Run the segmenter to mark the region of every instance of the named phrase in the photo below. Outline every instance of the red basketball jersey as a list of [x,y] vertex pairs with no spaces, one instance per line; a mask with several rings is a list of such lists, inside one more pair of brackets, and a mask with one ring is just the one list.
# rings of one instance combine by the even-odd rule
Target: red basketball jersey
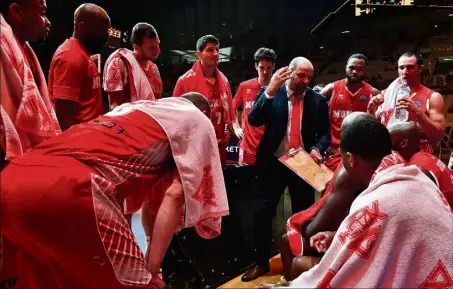
[[431,172],[436,177],[440,191],[444,194],[451,207],[453,208],[453,174],[447,166],[440,160],[436,157],[431,154],[421,151],[413,156],[409,161],[409,165],[417,165]]
[[258,127],[254,127],[249,124],[248,120],[248,116],[253,107],[257,94],[261,86],[257,78],[254,78],[241,83],[239,86],[235,96],[233,99],[233,104],[235,112],[242,104],[243,106],[242,119],[241,123],[244,133],[244,137],[240,143],[240,147],[246,152],[252,154],[256,154],[257,149],[265,130],[265,126]]
[[353,112],[366,112],[368,104],[372,96],[372,86],[365,82],[361,81],[361,88],[356,93],[352,94],[347,87],[347,79],[344,79],[334,82],[334,87],[329,104],[329,113],[331,137],[331,147],[335,150],[339,149],[340,140],[341,126],[344,118]]

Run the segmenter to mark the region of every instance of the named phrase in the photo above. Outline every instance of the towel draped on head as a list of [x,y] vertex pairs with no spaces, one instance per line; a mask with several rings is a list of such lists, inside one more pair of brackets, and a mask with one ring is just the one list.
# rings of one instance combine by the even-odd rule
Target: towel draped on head
[[[229,214],[228,204],[225,185],[221,166],[219,152],[214,129],[209,119],[188,100],[184,98],[167,98],[155,101],[137,101],[133,103],[127,103],[117,107],[106,115],[121,115],[133,110],[139,110],[149,115],[163,128],[168,138],[171,148],[173,157],[180,176],[184,192],[185,200],[184,221],[182,227],[193,227],[201,237],[208,239],[218,236],[221,231],[221,217]],[[183,118],[185,121],[174,121]],[[128,168],[127,163],[123,169]]]

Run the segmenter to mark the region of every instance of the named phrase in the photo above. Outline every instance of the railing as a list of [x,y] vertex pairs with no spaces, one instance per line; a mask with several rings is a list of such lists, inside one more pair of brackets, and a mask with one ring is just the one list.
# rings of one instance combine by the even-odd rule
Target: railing
[[423,81],[424,85],[431,88],[431,87],[435,87],[444,86],[445,84],[445,77],[442,75],[435,75],[433,76],[425,76]]
[[434,43],[438,43],[453,42],[453,36],[451,35],[443,35],[439,36],[435,36],[434,39]]

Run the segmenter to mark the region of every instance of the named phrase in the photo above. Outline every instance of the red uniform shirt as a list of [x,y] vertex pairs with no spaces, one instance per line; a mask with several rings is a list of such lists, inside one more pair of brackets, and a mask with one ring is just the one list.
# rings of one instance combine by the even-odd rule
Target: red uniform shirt
[[200,93],[206,97],[210,103],[211,109],[211,121],[214,127],[219,148],[219,152],[222,166],[226,165],[227,152],[226,149],[228,135],[225,135],[226,125],[231,123],[235,118],[235,113],[233,108],[231,92],[227,78],[219,71],[216,71],[216,83],[211,83],[204,77],[202,69],[201,62],[199,61],[188,71],[178,79],[174,89],[173,96],[177,97],[189,92],[196,92]]
[[247,152],[247,153],[256,154],[257,149],[265,130],[265,126],[258,127],[254,127],[249,124],[248,120],[248,116],[253,106],[258,92],[262,85],[258,82],[258,78],[255,78],[241,83],[239,86],[235,96],[233,99],[233,104],[235,112],[242,104],[243,106],[241,125],[243,129],[244,133],[244,137],[240,144],[240,148]]
[[[148,115],[140,111],[134,111],[123,116],[102,116],[90,122],[71,127],[68,131],[40,145],[30,152],[30,158],[36,155],[59,156],[70,156],[86,163],[95,168],[106,176],[111,176],[110,181],[122,179],[117,189],[120,193],[117,201],[122,205],[125,198],[129,199],[127,211],[135,211],[139,209],[144,199],[150,192],[150,188],[172,169],[173,164],[171,151],[167,137],[161,126]],[[126,171],[133,167],[134,175],[130,175],[130,173],[122,174],[123,165]]]
[[347,80],[345,79],[334,82],[334,87],[329,104],[329,113],[331,137],[331,147],[335,150],[339,149],[341,129],[342,122],[346,116],[353,112],[366,112],[368,104],[372,96],[372,86],[362,81],[361,83],[361,87],[354,95],[346,87]]
[[[76,102],[76,110],[73,119],[74,123],[80,123],[89,121],[104,113],[100,76],[96,65],[88,53],[77,39],[71,38],[65,41],[56,51],[53,57],[49,73],[48,86],[50,95],[53,99],[57,98],[64,99]],[[60,115],[65,113],[59,112]]]
[[225,135],[225,123],[223,113],[223,109],[221,101],[220,92],[217,87],[216,83],[213,84],[206,80],[206,84],[209,88],[210,93],[206,96],[210,104],[211,108],[211,121],[214,127],[218,143],[220,143],[224,139]]
[[[126,90],[130,94],[126,96],[130,99],[137,94],[133,78],[132,67],[128,61],[121,57],[121,56],[118,52],[112,59],[112,65],[110,65],[104,75],[104,87],[106,92],[110,92]],[[162,98],[163,88],[163,83],[157,65],[151,61],[149,61],[149,66],[147,70],[143,70],[150,84],[156,100]],[[121,76],[120,68],[118,62],[119,59],[122,59],[126,67],[127,71],[127,82],[123,83]]]
[[417,165],[431,172],[436,177],[440,191],[443,193],[451,207],[453,208],[453,173],[449,169],[443,162],[433,155],[426,152],[420,151],[413,156],[409,161],[409,165]]

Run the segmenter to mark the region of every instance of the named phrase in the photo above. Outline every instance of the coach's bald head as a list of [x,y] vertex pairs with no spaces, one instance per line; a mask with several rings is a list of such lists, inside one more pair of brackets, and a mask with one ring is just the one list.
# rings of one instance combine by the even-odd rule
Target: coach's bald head
[[288,80],[288,85],[290,89],[294,92],[298,94],[303,94],[306,90],[310,83],[313,75],[313,66],[311,62],[307,58],[303,57],[295,57],[290,63],[288,67],[291,72],[291,79]]

